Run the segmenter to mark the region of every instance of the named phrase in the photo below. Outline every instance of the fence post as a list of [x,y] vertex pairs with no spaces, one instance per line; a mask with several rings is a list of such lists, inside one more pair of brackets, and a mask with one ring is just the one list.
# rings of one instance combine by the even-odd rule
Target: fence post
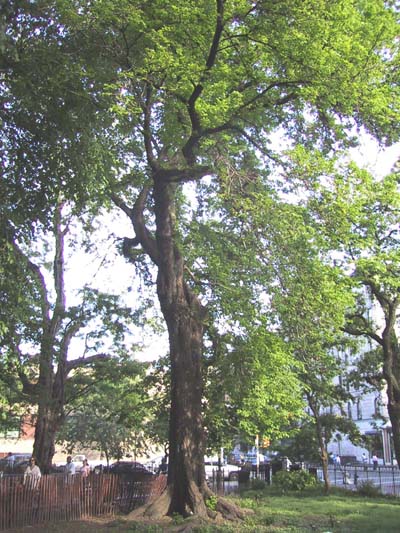
[[394,471],[394,466],[392,465],[392,471],[393,487],[393,494],[396,495],[396,487]]

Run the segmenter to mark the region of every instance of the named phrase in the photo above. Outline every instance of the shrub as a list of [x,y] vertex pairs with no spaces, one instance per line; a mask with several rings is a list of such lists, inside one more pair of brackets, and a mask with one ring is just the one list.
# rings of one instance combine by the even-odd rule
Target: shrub
[[252,479],[251,482],[250,486],[251,490],[263,490],[267,487],[267,483],[265,481],[258,479]]
[[375,484],[371,481],[364,481],[358,484],[357,490],[359,494],[367,497],[371,497],[372,498],[381,496],[381,493],[378,487],[374,485]]
[[284,491],[301,491],[308,488],[315,487],[318,483],[318,482],[313,474],[311,474],[305,470],[299,470],[297,471],[288,472],[286,471],[281,471],[277,472],[273,478],[273,485],[280,489]]
[[212,511],[215,511],[217,506],[218,498],[216,495],[212,495],[204,502],[206,503],[206,507]]

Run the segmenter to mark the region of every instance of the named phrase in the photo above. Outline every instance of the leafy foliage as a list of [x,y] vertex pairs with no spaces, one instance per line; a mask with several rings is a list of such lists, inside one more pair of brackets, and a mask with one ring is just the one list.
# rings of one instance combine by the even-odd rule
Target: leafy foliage
[[302,491],[309,488],[315,487],[318,483],[314,475],[304,470],[291,471],[293,472],[281,471],[277,472],[274,477],[274,483],[278,488],[284,492],[289,491]]
[[105,361],[91,370],[82,370],[74,376],[75,388],[82,391],[68,406],[69,414],[64,425],[57,436],[58,442],[62,443],[70,454],[76,449],[88,448],[100,450],[108,459],[113,458],[120,459],[127,454],[142,452],[145,448],[143,433],[148,412],[148,396],[143,382],[146,365],[127,360],[118,362],[114,361]]

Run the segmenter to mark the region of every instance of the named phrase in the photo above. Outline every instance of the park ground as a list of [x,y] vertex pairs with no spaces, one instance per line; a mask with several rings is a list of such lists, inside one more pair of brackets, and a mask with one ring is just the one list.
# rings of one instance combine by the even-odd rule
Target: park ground
[[290,532],[295,533],[307,532],[324,533],[373,533],[377,532],[394,533],[400,532],[400,499],[393,497],[365,497],[349,491],[336,490],[327,497],[320,488],[297,493],[277,494],[268,489],[246,491],[232,499],[243,507],[254,511],[247,516],[246,520],[240,523],[201,523],[192,519],[185,520],[180,517],[154,522],[140,522],[121,517],[92,519],[85,521],[70,522],[8,530],[8,533],[85,533],[91,532],[110,533],[130,532],[145,533],[178,532],[193,533],[267,532],[282,533]]

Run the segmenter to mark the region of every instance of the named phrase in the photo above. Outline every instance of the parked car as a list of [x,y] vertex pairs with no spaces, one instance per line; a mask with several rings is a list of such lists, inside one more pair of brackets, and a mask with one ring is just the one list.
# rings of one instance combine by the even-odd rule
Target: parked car
[[[238,465],[234,465],[225,463],[221,465],[221,470],[224,480],[231,481],[238,480],[239,478],[240,467]],[[217,475],[218,469],[219,471],[218,461],[215,461],[207,459],[205,461],[205,469],[206,479],[209,480],[213,479],[213,477]]]
[[154,457],[146,462],[144,465],[148,470],[154,473],[158,473],[161,464],[165,456],[164,455],[161,455]]
[[258,459],[259,464],[263,464],[269,460],[263,454],[259,453],[258,452],[258,456],[257,455],[257,453],[247,453],[244,458],[244,463],[249,466],[252,466],[257,464],[257,457],[259,458]]
[[31,453],[27,454],[28,453],[13,453],[14,460],[12,468],[10,465],[9,457],[5,457],[0,460],[0,471],[7,473],[19,473],[23,472],[26,468],[32,455]]
[[125,476],[127,478],[134,481],[143,481],[153,476],[153,473],[148,470],[145,466],[140,463],[132,461],[118,461],[112,464],[111,464],[108,470],[111,473]]

